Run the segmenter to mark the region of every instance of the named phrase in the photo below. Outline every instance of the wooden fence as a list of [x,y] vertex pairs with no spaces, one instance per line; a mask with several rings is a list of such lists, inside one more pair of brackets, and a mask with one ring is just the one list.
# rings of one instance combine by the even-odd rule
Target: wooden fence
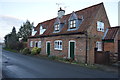
[[108,52],[99,51],[95,51],[95,63],[98,64],[109,64],[110,62],[110,53]]
[[114,63],[118,61],[118,53],[113,53],[106,51],[107,52],[103,51],[95,51],[95,63],[98,64],[110,64]]

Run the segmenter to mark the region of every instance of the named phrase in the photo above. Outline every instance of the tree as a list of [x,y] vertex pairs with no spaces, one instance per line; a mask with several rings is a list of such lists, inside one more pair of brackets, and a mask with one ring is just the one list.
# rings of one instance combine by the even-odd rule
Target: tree
[[27,20],[25,24],[24,22],[23,24],[20,28],[17,34],[19,38],[22,38],[22,41],[27,42],[28,37],[30,36],[32,32],[32,28],[34,27],[32,22],[31,24],[30,21]]
[[16,34],[16,30],[14,26],[13,28],[12,31],[9,35],[8,33],[4,38],[5,38],[5,43],[7,48],[14,49],[16,49],[16,46],[18,42],[18,38]]

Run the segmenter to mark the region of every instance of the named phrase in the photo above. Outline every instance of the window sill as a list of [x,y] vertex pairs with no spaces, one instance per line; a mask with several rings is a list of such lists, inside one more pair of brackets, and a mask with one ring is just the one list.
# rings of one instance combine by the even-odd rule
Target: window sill
[[73,31],[79,29],[77,28],[70,28],[66,31]]
[[58,31],[54,31],[53,33],[59,33],[60,31],[59,29]]
[[62,49],[53,49],[57,51],[62,51]]
[[96,30],[99,32],[103,32],[105,31]]

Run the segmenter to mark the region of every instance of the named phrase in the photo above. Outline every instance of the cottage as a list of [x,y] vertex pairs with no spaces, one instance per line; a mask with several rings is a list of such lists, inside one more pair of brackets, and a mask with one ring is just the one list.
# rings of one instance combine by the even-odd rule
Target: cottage
[[50,20],[45,21],[40,23],[33,29],[32,34],[28,39],[28,47],[30,48],[37,47],[42,48],[41,53],[39,54],[48,55],[52,55],[61,57],[66,58],[71,58],[77,61],[84,63],[89,63],[93,64],[94,62],[94,51],[96,47],[97,49],[97,51],[102,51],[102,38],[106,29],[110,27],[109,21],[104,7],[103,3],[100,3],[81,10],[76,11],[69,14],[65,15],[65,9],[64,11],[61,7],[59,11],[58,10],[58,15],[57,17]]
[[109,51],[113,53],[119,53],[118,56],[118,60],[120,60],[120,26],[115,26],[117,27],[111,27],[107,29],[103,37],[103,50],[105,51]]

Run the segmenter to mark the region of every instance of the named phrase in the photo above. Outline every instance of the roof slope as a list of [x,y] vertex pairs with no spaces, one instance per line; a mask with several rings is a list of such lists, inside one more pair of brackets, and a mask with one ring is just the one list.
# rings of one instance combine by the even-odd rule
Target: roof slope
[[[120,26],[116,26],[118,27],[112,27],[108,28],[107,34],[105,35],[104,40],[113,40],[117,34],[120,29]],[[118,35],[120,35],[119,33]]]
[[[57,33],[53,33],[54,31],[54,22],[55,22],[57,17],[50,20],[45,21],[40,23],[36,26],[37,34],[36,32],[35,36],[31,36],[31,39],[33,37],[48,36],[52,35],[65,34],[73,33],[80,32],[85,32],[91,24],[91,23],[95,17],[97,13],[101,6],[103,6],[103,3],[99,3],[101,4],[94,5],[90,7],[86,8],[83,9],[75,12],[75,13],[78,17],[79,18],[80,18],[82,14],[83,18],[83,20],[82,24],[80,24],[78,29],[76,30],[71,31],[67,31],[68,27],[68,21],[72,13],[65,15],[60,19],[60,21],[65,23],[61,31]],[[41,24],[46,30],[42,35],[39,35],[39,28]]]

